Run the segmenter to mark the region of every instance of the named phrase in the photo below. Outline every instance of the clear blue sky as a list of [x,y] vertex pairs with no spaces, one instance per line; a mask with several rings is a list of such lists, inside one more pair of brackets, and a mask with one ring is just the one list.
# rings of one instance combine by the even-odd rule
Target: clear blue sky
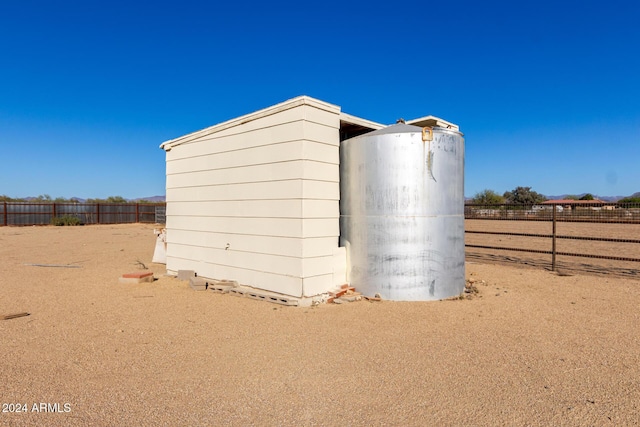
[[351,2],[347,1],[293,2],[102,1],[3,1],[0,14],[0,193],[14,198],[47,194],[53,197],[104,197],[115,195],[131,198],[165,194],[164,153],[158,146],[164,141],[304,94],[341,106],[346,113],[384,123],[432,114],[459,124],[466,137],[465,195],[470,196],[486,188],[501,193],[522,185],[547,195],[589,192],[598,195],[628,195],[640,190],[640,1],[459,1]]

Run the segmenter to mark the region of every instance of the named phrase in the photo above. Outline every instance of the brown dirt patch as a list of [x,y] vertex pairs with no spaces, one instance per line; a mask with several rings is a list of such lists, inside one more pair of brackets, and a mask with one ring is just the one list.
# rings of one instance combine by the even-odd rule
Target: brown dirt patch
[[[27,404],[28,413],[0,413],[0,425],[293,425],[635,425],[640,417],[640,281],[631,279],[586,275],[560,276],[544,270],[468,263],[467,274],[478,290],[471,299],[421,303],[366,302],[303,308],[287,307],[205,291],[192,291],[186,282],[163,276],[165,266],[150,264],[155,240],[151,225],[104,225],[100,226],[0,228],[0,315],[29,311],[29,316],[0,321],[0,404]],[[149,264],[159,281],[134,285],[118,284],[119,275],[138,269],[137,259]],[[32,413],[33,403],[69,404],[70,413]],[[73,264],[81,268],[35,267],[24,264]]]

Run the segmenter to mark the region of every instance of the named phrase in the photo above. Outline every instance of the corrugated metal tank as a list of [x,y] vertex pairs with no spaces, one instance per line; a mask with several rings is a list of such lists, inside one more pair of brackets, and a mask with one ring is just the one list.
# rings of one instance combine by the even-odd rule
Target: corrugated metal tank
[[348,281],[365,295],[380,294],[384,299],[411,301],[434,300],[459,295],[464,289],[465,281],[464,228],[464,140],[460,132],[442,128],[424,128],[403,124],[398,124],[343,141],[340,146],[340,245],[347,247]]

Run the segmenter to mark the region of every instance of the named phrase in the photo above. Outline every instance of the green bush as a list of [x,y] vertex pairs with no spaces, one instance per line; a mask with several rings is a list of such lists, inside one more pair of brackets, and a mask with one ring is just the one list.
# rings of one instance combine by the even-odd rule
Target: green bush
[[82,225],[82,224],[79,218],[71,215],[63,215],[65,216],[56,217],[52,218],[51,223],[52,225],[59,226],[75,226]]

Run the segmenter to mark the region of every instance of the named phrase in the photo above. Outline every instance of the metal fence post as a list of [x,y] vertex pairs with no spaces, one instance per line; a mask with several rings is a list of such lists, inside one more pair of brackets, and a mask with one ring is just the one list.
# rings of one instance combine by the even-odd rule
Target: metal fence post
[[100,224],[100,204],[98,203],[96,203],[96,224]]
[[139,220],[139,203],[136,203],[135,216],[135,222],[137,223],[141,222]]
[[7,215],[8,217],[7,208],[8,210],[7,203],[5,200],[4,204],[4,208],[3,215],[4,213],[3,224],[5,226],[7,226],[8,222]]
[[552,271],[556,271],[556,223],[557,209],[557,205],[553,203],[552,209],[553,207],[552,220]]
[[56,203],[54,203],[56,202],[52,203],[52,217],[50,222],[53,221],[53,220],[56,216]]

